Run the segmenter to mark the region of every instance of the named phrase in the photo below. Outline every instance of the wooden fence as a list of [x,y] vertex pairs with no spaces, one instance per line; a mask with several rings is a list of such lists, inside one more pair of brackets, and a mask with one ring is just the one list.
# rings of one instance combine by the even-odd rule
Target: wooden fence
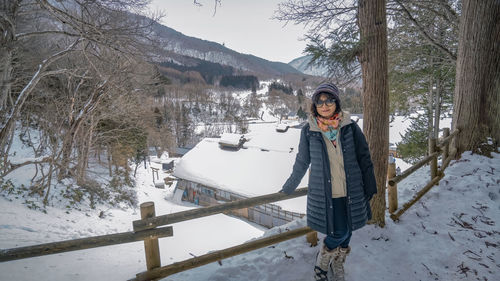
[[307,194],[307,188],[299,188],[293,194],[276,193],[250,198],[218,205],[159,216],[155,216],[154,202],[146,202],[141,204],[141,219],[133,222],[134,231],[100,236],[77,239],[30,246],[0,250],[0,262],[10,261],[20,259],[86,249],[132,242],[144,240],[147,271],[138,274],[132,280],[152,280],[164,277],[179,272],[257,249],[308,234],[308,241],[314,244],[317,239],[314,231],[308,227],[304,227],[253,241],[244,244],[221,250],[173,264],[161,267],[160,255],[158,243],[158,238],[173,236],[172,226],[164,226],[166,225],[226,212],[233,210],[250,207],[303,196]]
[[[153,202],[146,202],[141,205],[141,220],[132,221],[134,231],[44,244],[17,248],[0,250],[0,262],[59,253],[139,241],[144,241],[147,270],[136,275],[132,280],[154,280],[197,267],[284,241],[305,235],[310,243],[315,244],[317,239],[316,232],[308,227],[304,227],[249,242],[165,266],[161,266],[158,238],[173,236],[172,226],[166,225],[226,212],[239,209],[251,207],[307,195],[307,188],[299,188],[293,194],[276,193],[260,196],[208,207],[195,209],[166,215],[156,216]],[[395,176],[395,163],[390,164],[388,173],[389,207],[392,219],[396,220],[444,176],[444,171],[456,153],[455,149],[450,151],[450,140],[460,132],[457,130],[450,134],[449,129],[445,129],[443,139],[437,144],[435,139],[429,140],[429,155],[419,162],[399,175]],[[397,183],[402,180],[421,167],[431,161],[431,181],[421,190],[415,196],[412,200],[405,204],[397,211]],[[438,170],[437,157],[443,155],[442,167]]]
[[[443,133],[443,137],[439,143],[433,138],[429,139],[429,143],[428,156],[406,170],[400,175],[396,176],[395,169],[395,163],[389,163],[388,176],[388,196],[390,217],[395,221],[399,220],[400,216],[414,204],[435,185],[437,185],[444,175],[444,171],[455,156],[456,152],[456,148],[451,148],[450,144],[452,140],[460,131],[457,128],[451,135],[449,128],[444,128]],[[398,183],[429,162],[430,162],[430,181],[419,191],[415,195],[411,200],[406,203],[398,210],[397,191],[397,183]],[[440,167],[438,170],[438,157],[442,154],[442,162]]]

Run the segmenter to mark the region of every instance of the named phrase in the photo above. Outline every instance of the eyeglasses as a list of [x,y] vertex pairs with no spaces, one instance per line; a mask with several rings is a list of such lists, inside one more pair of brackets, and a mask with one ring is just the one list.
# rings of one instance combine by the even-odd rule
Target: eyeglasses
[[326,104],[326,106],[333,106],[331,105],[335,104],[336,100],[334,99],[328,99],[324,100],[318,99],[315,103],[315,104],[317,107],[321,107]]

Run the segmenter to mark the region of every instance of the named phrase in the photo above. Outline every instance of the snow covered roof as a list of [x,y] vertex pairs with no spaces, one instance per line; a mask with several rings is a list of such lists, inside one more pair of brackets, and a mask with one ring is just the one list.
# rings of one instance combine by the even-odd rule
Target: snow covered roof
[[[275,123],[267,124],[252,124],[250,128],[251,133],[245,135],[246,143],[237,151],[220,149],[219,144],[220,138],[205,138],[183,157],[175,167],[173,175],[177,177],[212,187],[232,192],[247,197],[253,197],[278,192],[291,173],[297,152],[300,135],[300,129],[290,127],[286,134],[275,132]],[[306,207],[306,196],[274,203],[281,206],[286,210],[305,213]],[[307,187],[308,174],[306,173],[299,187]]]
[[244,136],[240,134],[228,133],[223,133],[219,140],[219,144],[222,146],[239,147],[241,143],[242,144]]
[[289,126],[290,125],[283,123],[279,123],[281,124],[276,125],[276,131],[279,132],[286,132],[288,130]]

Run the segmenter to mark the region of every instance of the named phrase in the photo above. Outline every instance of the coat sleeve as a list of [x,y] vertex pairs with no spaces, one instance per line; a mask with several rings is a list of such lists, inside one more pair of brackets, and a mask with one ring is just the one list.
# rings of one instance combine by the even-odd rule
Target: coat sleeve
[[307,125],[302,128],[300,140],[299,145],[299,149],[294,163],[292,172],[280,191],[281,192],[285,192],[286,194],[290,194],[297,188],[301,181],[309,166],[310,162],[309,141],[307,133],[310,125]]
[[354,132],[354,138],[356,153],[357,160],[361,170],[363,179],[363,184],[365,196],[369,201],[377,191],[376,179],[375,179],[373,163],[372,162],[368,145],[365,137],[359,126],[355,123],[353,128]]

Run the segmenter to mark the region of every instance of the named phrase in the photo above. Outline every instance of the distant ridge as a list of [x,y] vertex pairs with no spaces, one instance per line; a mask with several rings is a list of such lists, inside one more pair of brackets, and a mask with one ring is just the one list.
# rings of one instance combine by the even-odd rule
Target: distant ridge
[[228,48],[218,43],[213,42],[193,37],[187,36],[171,28],[157,23],[154,27],[155,34],[160,38],[161,46],[166,52],[165,61],[173,59],[167,56],[169,52],[184,56],[205,60],[211,62],[230,66],[239,71],[266,75],[271,76],[278,76],[288,74],[302,74],[299,70],[285,63],[269,61],[250,54],[242,54]]
[[288,64],[301,72],[305,74],[316,76],[321,76],[326,77],[328,73],[327,68],[325,67],[321,67],[313,65],[311,67],[309,64],[311,61],[312,57],[311,55],[307,55],[295,59],[288,63]]

